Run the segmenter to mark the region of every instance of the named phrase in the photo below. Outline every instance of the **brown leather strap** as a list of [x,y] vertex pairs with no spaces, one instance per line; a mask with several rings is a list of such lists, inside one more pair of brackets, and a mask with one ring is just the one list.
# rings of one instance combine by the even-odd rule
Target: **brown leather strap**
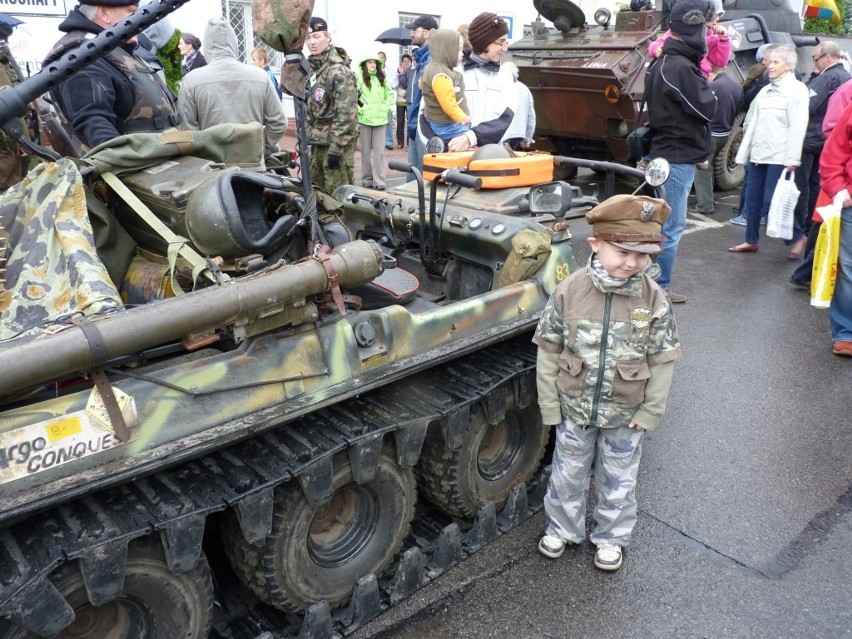
[[81,316],[73,316],[70,321],[81,330],[88,343],[92,357],[93,367],[90,373],[103,401],[115,434],[120,441],[125,442],[130,441],[131,433],[127,426],[110,383],[102,368],[107,361],[107,351],[101,335],[95,324]]
[[332,262],[329,247],[324,245],[320,245],[315,252],[315,257],[323,267],[327,274],[331,293],[341,315],[346,315],[345,303],[339,285],[339,276]]

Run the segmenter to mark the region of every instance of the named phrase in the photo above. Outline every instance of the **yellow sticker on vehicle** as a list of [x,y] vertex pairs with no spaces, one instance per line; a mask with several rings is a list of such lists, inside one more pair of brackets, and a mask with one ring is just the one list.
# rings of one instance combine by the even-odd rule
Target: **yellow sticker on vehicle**
[[55,442],[72,436],[78,434],[82,431],[82,425],[78,417],[71,417],[73,418],[62,419],[48,425],[46,429],[47,437],[50,442]]
[[[87,409],[37,422],[0,434],[0,485],[29,476],[100,453],[123,444],[113,432],[97,391],[93,389]],[[132,428],[138,421],[135,403],[132,397],[114,388],[117,400],[128,427]]]

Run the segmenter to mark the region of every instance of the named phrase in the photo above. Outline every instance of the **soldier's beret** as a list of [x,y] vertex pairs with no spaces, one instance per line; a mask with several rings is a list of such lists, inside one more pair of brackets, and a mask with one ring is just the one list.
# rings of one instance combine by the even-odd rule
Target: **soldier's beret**
[[328,27],[327,23],[324,19],[317,17],[311,17],[309,24],[308,33],[311,33],[324,31],[328,31]]
[[663,200],[647,196],[629,195],[616,195],[597,205],[586,214],[586,221],[593,226],[593,236],[624,249],[653,254],[662,252],[661,243],[666,239],[661,233],[663,224],[669,216],[672,208]]

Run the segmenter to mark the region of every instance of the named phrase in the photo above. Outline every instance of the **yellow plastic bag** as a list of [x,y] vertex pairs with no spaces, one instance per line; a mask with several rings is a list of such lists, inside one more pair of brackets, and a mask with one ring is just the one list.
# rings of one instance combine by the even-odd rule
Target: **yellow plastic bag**
[[831,205],[817,209],[823,219],[815,247],[811,285],[811,305],[820,308],[828,308],[834,292],[838,268],[840,232],[841,228],[841,215],[843,199],[846,195],[845,190],[835,198]]

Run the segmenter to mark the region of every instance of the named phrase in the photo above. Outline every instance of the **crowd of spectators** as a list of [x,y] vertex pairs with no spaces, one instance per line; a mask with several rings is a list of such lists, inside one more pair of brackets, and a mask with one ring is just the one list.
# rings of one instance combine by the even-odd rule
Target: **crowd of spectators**
[[[672,167],[666,190],[671,213],[664,226],[659,283],[674,304],[686,301],[685,296],[670,290],[680,238],[685,228],[688,196],[695,187],[697,213],[714,214],[713,167],[726,144],[738,112],[746,111],[743,139],[735,160],[747,169],[738,216],[730,222],[745,225],[745,241],[728,249],[733,253],[758,253],[760,232],[778,177],[793,171],[800,193],[787,257],[802,261],[790,278],[793,284],[807,287],[820,220],[817,207],[843,195],[844,206],[851,206],[852,175],[846,175],[850,128],[848,109],[852,88],[846,57],[834,42],[824,41],[813,49],[813,73],[804,83],[796,71],[797,53],[793,45],[769,44],[757,50],[757,62],[741,86],[725,73],[732,47],[730,34],[719,22],[725,13],[719,0],[676,0],[668,12],[670,29],[648,46],[651,62],[644,81],[651,133],[651,155],[667,159]],[[313,182],[330,193],[340,185],[354,183],[354,154],[359,140],[362,153],[362,185],[385,189],[384,150],[408,146],[408,163],[421,168],[426,142],[435,135],[444,139],[446,151],[462,151],[492,143],[505,143],[518,150],[532,146],[536,119],[530,91],[519,80],[517,67],[502,60],[508,48],[508,24],[499,15],[484,11],[456,29],[440,29],[435,17],[423,14],[408,25],[414,55],[403,55],[396,73],[387,68],[385,52],[366,55],[355,68],[345,50],[332,44],[332,34],[323,18],[312,17],[306,39],[311,80],[306,116]],[[261,122],[265,127],[267,156],[274,153],[287,125],[280,88],[263,47],[251,51],[252,66],[238,60],[236,36],[226,19],[210,19],[203,44],[194,34],[181,33],[179,48],[183,58],[181,89],[176,97],[146,61],[145,52],[122,46],[54,90],[54,100],[84,148],[91,148],[120,134],[169,128],[198,129],[224,122]],[[53,48],[47,62],[127,16],[125,0],[82,0],[60,27],[66,34]],[[852,356],[852,295],[849,226],[845,208],[837,284],[831,322],[835,353]],[[109,82],[84,82],[87,72]],[[430,46],[441,49],[435,63]],[[94,94],[86,88],[108,86]]]

